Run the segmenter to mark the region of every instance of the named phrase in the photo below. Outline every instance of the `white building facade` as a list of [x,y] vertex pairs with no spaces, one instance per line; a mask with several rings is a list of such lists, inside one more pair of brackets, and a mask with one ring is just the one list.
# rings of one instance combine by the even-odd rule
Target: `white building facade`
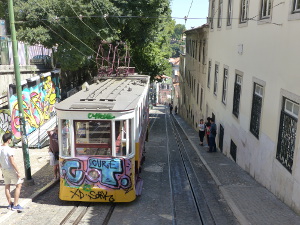
[[300,129],[299,125],[300,85],[300,71],[299,67],[300,51],[300,0],[288,0],[284,1],[266,0],[210,0],[209,15],[209,31],[207,61],[207,69],[204,81],[200,80],[200,85],[205,87],[205,109],[207,115],[214,115],[218,127],[217,142],[219,149],[255,178],[259,182],[270,190],[284,202],[300,214]]

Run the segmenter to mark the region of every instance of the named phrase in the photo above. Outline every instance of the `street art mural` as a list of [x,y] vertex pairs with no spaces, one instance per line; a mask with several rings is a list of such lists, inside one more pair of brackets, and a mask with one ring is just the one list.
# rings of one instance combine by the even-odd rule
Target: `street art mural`
[[[51,79],[51,76],[48,76],[37,81],[35,85],[27,85],[27,87],[22,90],[22,98],[23,102],[24,116],[26,123],[26,129],[27,135],[31,133],[42,125],[51,118],[54,113],[54,106],[56,99],[55,86]],[[16,92],[14,94],[10,96],[9,102],[11,111],[11,129],[13,134],[16,139],[21,139],[20,129],[19,116],[17,97]]]
[[[61,162],[60,169],[61,177],[64,183],[63,187],[67,187],[67,191],[71,191],[70,200],[81,200],[87,197],[89,201],[98,200],[102,200],[111,202],[115,201],[113,193],[118,190],[127,193],[133,189],[132,178],[132,167],[130,159],[114,158],[109,158],[91,157],[87,159],[68,159]],[[63,193],[64,188],[60,189]]]
[[1,136],[5,133],[11,132],[11,119],[10,110],[8,109],[2,109],[4,110],[0,110],[0,136]]

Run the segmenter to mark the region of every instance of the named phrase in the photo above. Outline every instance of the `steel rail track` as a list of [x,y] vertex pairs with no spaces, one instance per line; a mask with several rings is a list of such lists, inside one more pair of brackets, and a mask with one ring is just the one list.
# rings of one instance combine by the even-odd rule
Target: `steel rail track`
[[[188,138],[174,117],[174,115],[170,114],[169,116],[171,124],[171,127],[177,143],[178,145],[178,152],[179,150],[181,160],[183,164],[185,173],[187,177],[190,188],[196,208],[201,220],[202,224],[207,224],[202,211],[201,208],[201,204],[196,196],[195,186],[191,180],[195,178],[197,181],[197,183],[200,187],[203,193],[203,189],[200,181],[198,180],[190,158],[185,146],[183,139],[189,140],[188,139]],[[216,224],[212,214],[212,211],[209,206],[204,196],[204,198],[200,200],[205,201],[205,205],[206,205],[210,215],[210,224]],[[188,172],[192,172],[193,174],[192,175]]]

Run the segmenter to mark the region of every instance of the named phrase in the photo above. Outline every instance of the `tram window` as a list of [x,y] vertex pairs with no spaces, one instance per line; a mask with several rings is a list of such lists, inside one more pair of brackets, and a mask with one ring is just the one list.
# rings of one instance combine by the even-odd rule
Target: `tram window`
[[111,123],[110,121],[89,121],[87,122],[75,122],[75,130],[76,144],[110,144]]
[[112,155],[111,148],[111,121],[75,121],[74,126],[75,124],[75,143],[76,155]]
[[[126,120],[122,120],[124,121],[115,121],[115,130],[116,128],[115,136],[116,154],[118,156],[126,156],[126,150],[127,142],[127,138],[129,138],[129,147],[128,145],[129,151],[129,155],[132,151],[131,140],[131,124],[129,121],[129,132],[127,130],[127,124]],[[127,135],[127,131],[129,134],[130,135]]]
[[70,121],[68,120],[61,120],[62,128],[62,153],[61,151],[62,156],[67,156],[65,157],[71,156],[71,152],[70,137]]

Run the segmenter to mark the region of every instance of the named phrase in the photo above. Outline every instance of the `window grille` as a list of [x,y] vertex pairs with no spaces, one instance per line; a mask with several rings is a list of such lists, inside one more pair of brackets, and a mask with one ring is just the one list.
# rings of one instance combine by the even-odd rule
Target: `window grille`
[[208,72],[208,78],[207,83],[207,87],[210,88],[210,80],[211,66],[211,61],[209,61]]
[[241,89],[242,77],[240,75],[236,75],[236,78],[234,90],[233,107],[233,113],[238,119],[239,114],[239,110],[240,100]]
[[281,112],[280,123],[277,148],[276,159],[290,172],[292,172],[293,161],[295,145],[296,138],[297,124],[299,109],[299,104],[296,103],[288,99],[284,98],[284,103],[283,108]]
[[218,79],[219,65],[216,64],[215,66],[215,70],[214,85],[214,94],[217,95],[217,89]]
[[219,0],[218,15],[218,28],[221,28],[222,22],[222,12],[223,4],[223,0]]
[[248,0],[241,0],[241,10],[240,23],[244,23],[247,22],[248,16],[248,8],[249,4]]
[[223,84],[222,97],[222,101],[225,105],[226,104],[227,92],[228,76],[228,69],[224,68]]
[[236,144],[231,140],[230,150],[230,154],[234,161],[236,162],[236,158],[237,148]]
[[262,0],[261,15],[261,19],[269,18],[271,14],[271,0]]
[[215,0],[212,0],[211,8],[210,21],[210,28],[213,29],[214,21],[215,7]]
[[227,26],[231,26],[232,22],[232,0],[228,0],[228,4],[227,15]]
[[250,127],[250,131],[255,137],[259,139],[260,117],[261,118],[262,99],[263,95],[263,87],[257,84],[254,84],[253,96],[252,105],[251,116]]
[[223,151],[223,143],[224,133],[224,129],[222,125],[220,123],[219,141],[219,148],[221,151],[222,153]]
[[300,11],[300,0],[294,0],[293,9],[293,13],[299,13]]

